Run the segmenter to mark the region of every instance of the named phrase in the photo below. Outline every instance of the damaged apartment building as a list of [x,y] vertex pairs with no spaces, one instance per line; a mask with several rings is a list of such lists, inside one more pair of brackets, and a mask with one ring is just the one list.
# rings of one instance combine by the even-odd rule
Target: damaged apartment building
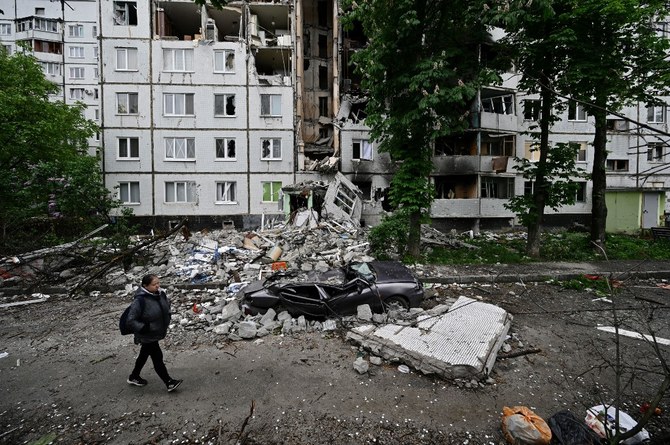
[[[61,3],[44,0],[0,0],[0,41],[11,53],[20,41],[29,40],[46,72],[60,84],[66,101],[83,100],[88,106],[87,113],[101,126],[101,132],[91,143],[91,150],[100,154],[106,185],[139,217],[163,227],[186,216],[194,225],[233,224],[238,227],[250,227],[269,217],[281,218],[302,207],[314,207],[318,213],[334,203],[339,209],[336,213],[374,226],[390,208],[387,196],[393,173],[392,161],[371,140],[365,122],[366,98],[350,59],[367,41],[360,27],[344,30],[339,20],[341,11],[337,0],[230,1],[223,9],[198,5],[192,0],[70,0]],[[533,161],[537,156],[526,133],[539,115],[539,100],[517,89],[517,73],[508,73],[500,86],[481,89],[471,107],[471,130],[435,142],[431,179],[437,195],[430,212],[436,227],[471,229],[503,227],[516,223],[515,215],[503,206],[511,196],[532,192],[532,187],[515,168],[515,156]],[[613,219],[628,217],[631,205],[637,205],[641,227],[657,226],[666,208],[668,143],[651,132],[611,115],[608,167],[608,207]],[[578,166],[590,172],[593,158],[593,124],[579,104],[570,104],[552,130],[551,143],[571,142],[579,144]],[[549,221],[562,223],[589,220],[591,183],[579,178],[580,185],[575,204],[548,214]],[[667,132],[667,106],[638,104],[623,111],[647,125]]]

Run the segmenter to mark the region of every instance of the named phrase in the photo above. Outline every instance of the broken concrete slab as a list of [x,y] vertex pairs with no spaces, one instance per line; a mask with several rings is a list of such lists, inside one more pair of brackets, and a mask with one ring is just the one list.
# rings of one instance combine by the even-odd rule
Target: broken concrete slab
[[373,353],[388,360],[399,360],[426,374],[437,374],[447,379],[462,378],[482,378],[487,376],[491,371],[497,356],[497,352],[504,341],[511,324],[512,316],[500,307],[465,297],[459,297],[447,313],[435,316],[419,316],[418,321],[410,325],[388,324],[379,327],[372,325],[365,325],[353,328],[346,337],[356,342]]

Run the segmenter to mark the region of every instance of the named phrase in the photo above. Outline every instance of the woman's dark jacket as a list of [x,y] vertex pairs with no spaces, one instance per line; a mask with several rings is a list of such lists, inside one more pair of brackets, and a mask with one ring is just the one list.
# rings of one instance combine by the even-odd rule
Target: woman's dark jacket
[[[134,341],[136,344],[143,343],[151,343],[165,338],[171,317],[170,310],[170,303],[164,291],[160,290],[158,294],[152,294],[141,286],[137,290],[128,315],[127,323],[134,332]],[[141,307],[140,298],[144,298],[144,308]]]

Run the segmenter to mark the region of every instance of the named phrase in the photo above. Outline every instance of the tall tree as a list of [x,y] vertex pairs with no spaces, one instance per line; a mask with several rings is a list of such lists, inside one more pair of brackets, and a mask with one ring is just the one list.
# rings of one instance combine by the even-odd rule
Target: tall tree
[[570,4],[550,0],[522,1],[497,0],[484,3],[488,22],[504,29],[506,35],[502,40],[521,75],[518,89],[539,94],[540,109],[537,122],[531,129],[539,155],[538,162],[531,164],[525,159],[517,159],[518,167],[533,184],[533,195],[512,198],[506,206],[519,214],[528,232],[526,251],[529,256],[536,257],[540,255],[542,229],[546,205],[555,209],[574,201],[574,186],[569,179],[581,175],[574,167],[575,148],[569,145],[551,146],[549,138],[552,125],[558,120],[557,114],[564,106],[554,89],[565,70],[570,49],[565,42],[570,42],[571,30],[569,24]]
[[432,143],[436,138],[463,131],[469,126],[472,103],[480,86],[497,80],[495,72],[482,65],[480,55],[481,45],[490,41],[479,10],[472,9],[472,2],[465,0],[399,0],[392,2],[373,0],[361,2],[346,0],[343,7],[347,12],[344,22],[359,20],[369,40],[366,47],[355,54],[353,60],[362,76],[362,86],[368,95],[366,125],[370,126],[372,139],[378,141],[380,151],[389,153],[397,167],[391,183],[390,198],[395,207],[409,217],[408,255],[415,257],[419,256],[420,225],[423,217],[428,214],[434,193],[429,176],[432,169]]
[[18,51],[12,56],[0,50],[0,203],[0,245],[7,247],[6,243],[18,237],[8,235],[26,231],[35,217],[44,220],[57,216],[59,212],[86,221],[92,212],[109,210],[113,204],[108,192],[103,186],[97,159],[87,155],[87,138],[92,137],[97,128],[95,124],[82,116],[83,105],[70,106],[60,101],[53,101],[49,99],[59,91],[59,87],[46,79],[39,64],[29,52]]
[[607,113],[620,111],[622,107],[638,101],[651,104],[658,103],[657,95],[667,95],[670,90],[670,62],[668,55],[670,40],[657,29],[657,22],[668,18],[667,0],[573,0],[570,21],[572,29],[568,68],[557,89],[578,100],[595,119],[594,154],[592,177],[593,183],[591,241],[599,247],[604,247],[607,212],[605,198],[606,182],[607,134]]

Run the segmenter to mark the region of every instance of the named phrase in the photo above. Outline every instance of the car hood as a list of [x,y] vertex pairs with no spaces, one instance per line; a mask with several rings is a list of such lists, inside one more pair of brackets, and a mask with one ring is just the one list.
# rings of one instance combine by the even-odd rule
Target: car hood
[[378,283],[387,282],[417,282],[417,278],[412,273],[409,269],[399,262],[391,261],[372,261],[371,264],[376,273]]

